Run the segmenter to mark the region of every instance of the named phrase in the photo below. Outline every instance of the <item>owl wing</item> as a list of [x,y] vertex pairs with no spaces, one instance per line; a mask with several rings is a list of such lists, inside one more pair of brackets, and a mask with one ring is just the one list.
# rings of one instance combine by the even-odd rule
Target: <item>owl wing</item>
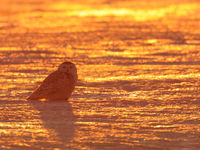
[[[31,94],[28,98],[30,100],[37,100],[45,98],[48,98],[48,96],[53,94],[62,89],[63,88],[62,85],[63,87],[62,81],[64,78],[64,74],[61,73],[57,71],[56,71],[52,73],[42,82],[42,83],[38,89]],[[66,81],[65,82],[66,84]]]

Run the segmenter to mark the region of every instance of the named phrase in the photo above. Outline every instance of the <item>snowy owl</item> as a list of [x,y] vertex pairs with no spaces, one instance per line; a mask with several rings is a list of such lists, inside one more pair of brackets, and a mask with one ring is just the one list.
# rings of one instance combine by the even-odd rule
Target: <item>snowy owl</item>
[[73,63],[69,62],[64,62],[59,66],[57,70],[50,74],[42,83],[27,99],[30,100],[39,100],[43,101],[52,100],[67,100],[71,95],[74,89],[78,78],[76,66]]

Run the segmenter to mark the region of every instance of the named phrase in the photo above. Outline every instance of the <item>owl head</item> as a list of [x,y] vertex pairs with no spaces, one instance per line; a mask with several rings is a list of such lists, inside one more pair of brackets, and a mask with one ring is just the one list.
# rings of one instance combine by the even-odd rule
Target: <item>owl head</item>
[[78,76],[77,75],[77,70],[75,64],[74,64],[70,62],[65,62],[61,64],[60,64],[58,68],[58,71],[63,72],[69,73],[70,74]]

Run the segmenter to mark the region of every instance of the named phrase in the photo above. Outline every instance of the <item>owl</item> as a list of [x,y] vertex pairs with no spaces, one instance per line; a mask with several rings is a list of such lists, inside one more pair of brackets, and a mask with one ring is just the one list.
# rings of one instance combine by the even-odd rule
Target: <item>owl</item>
[[69,62],[65,62],[61,64],[60,64],[57,70],[50,74],[41,84],[27,99],[28,100],[34,100],[47,101],[51,100],[55,101],[60,100],[67,100],[71,95],[74,89],[78,78],[76,66],[73,63]]

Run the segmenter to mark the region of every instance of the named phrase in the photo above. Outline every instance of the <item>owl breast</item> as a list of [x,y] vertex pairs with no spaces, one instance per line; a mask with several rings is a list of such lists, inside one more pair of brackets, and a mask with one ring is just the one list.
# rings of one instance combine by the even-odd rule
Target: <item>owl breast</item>
[[51,100],[67,100],[71,95],[75,87],[76,82],[75,81],[72,75],[71,75],[67,73],[62,73],[60,77],[59,79],[58,77],[57,84],[56,82],[58,88],[57,89],[55,92],[55,94],[53,91],[52,95],[51,93],[48,99]]

